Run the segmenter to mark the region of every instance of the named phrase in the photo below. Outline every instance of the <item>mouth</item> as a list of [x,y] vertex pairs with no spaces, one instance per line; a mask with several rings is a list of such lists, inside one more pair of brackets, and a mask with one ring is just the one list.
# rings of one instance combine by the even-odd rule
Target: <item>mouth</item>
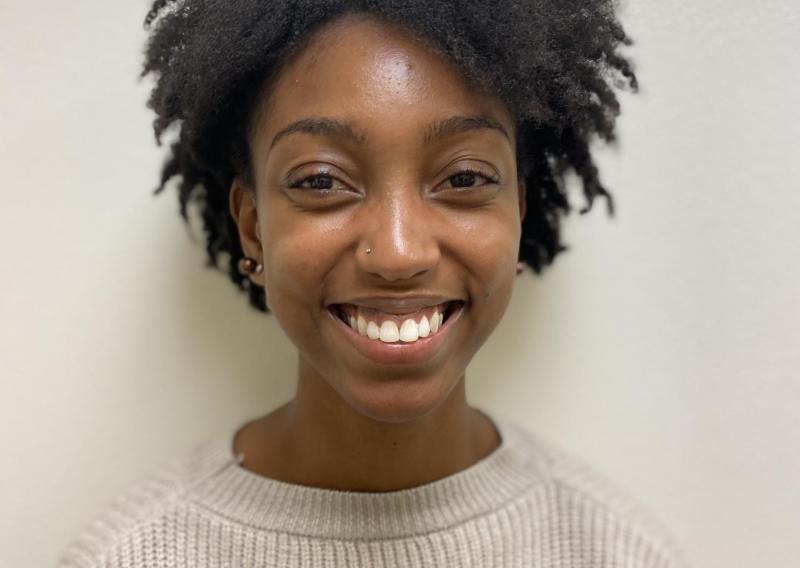
[[374,307],[344,303],[327,305],[327,311],[337,328],[361,355],[375,362],[391,365],[398,364],[419,364],[428,361],[441,351],[442,346],[454,325],[465,310],[465,301],[453,300],[434,305],[406,310],[396,309],[396,313],[378,309]]
[[351,304],[332,304],[327,308],[334,316],[361,336],[373,341],[385,343],[413,343],[438,334],[450,317],[460,310],[464,303],[458,299],[427,307],[408,313],[392,313],[369,307]]

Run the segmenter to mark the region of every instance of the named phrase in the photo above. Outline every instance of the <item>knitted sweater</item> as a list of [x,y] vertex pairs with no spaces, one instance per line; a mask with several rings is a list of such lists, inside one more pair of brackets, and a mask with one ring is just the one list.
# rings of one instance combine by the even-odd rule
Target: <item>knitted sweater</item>
[[349,492],[296,485],[259,476],[241,467],[232,450],[232,434],[212,440],[121,495],[62,556],[60,568],[146,568],[389,567],[686,568],[684,556],[659,521],[578,458],[565,453],[507,419],[492,417],[502,444],[482,460],[455,474],[414,488],[384,493]]

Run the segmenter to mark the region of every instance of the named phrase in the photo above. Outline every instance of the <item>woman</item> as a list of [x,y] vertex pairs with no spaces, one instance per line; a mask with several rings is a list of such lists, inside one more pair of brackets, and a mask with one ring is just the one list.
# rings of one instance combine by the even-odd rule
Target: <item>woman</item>
[[569,210],[562,174],[571,168],[581,176],[589,207],[597,194],[611,199],[599,182],[587,145],[593,134],[611,140],[618,103],[608,81],[637,85],[629,63],[616,51],[627,39],[608,1],[364,2],[157,1],[145,21],[152,29],[144,72],[158,77],[150,101],[158,137],[173,123],[181,127],[159,187],[179,175],[182,214],[192,199],[201,205],[211,262],[227,252],[230,278],[248,291],[253,307],[271,313],[298,349],[297,392],[291,402],[192,452],[119,499],[65,555],[63,566],[165,567],[230,566],[578,566],[682,567],[679,552],[659,525],[588,468],[511,423],[466,404],[465,367],[501,319],[509,301],[515,276],[526,264],[538,272],[560,252],[558,215]]

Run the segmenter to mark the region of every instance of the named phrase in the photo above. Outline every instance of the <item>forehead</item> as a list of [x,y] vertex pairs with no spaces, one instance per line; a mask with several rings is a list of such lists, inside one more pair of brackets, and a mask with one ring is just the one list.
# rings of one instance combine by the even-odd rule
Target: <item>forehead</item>
[[513,125],[505,107],[498,98],[484,93],[469,82],[451,62],[406,30],[365,15],[350,14],[340,18],[316,33],[309,43],[293,57],[272,84],[262,104],[260,128],[266,136],[273,135],[282,125],[311,116],[329,116],[344,117],[360,126],[367,137],[370,130],[383,131],[390,129],[397,133],[452,115],[492,116],[512,129]]

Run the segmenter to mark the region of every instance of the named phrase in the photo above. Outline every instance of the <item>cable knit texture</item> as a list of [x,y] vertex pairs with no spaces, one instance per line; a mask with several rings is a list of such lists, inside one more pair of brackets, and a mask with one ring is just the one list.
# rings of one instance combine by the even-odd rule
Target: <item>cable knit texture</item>
[[64,552],[60,568],[212,568],[389,567],[688,568],[684,557],[666,529],[640,505],[580,459],[566,453],[507,419],[492,418],[501,436],[501,445],[486,458],[453,475],[415,488],[385,493],[348,492],[294,485],[256,475],[241,467],[232,450],[233,433],[210,441],[124,493]]

